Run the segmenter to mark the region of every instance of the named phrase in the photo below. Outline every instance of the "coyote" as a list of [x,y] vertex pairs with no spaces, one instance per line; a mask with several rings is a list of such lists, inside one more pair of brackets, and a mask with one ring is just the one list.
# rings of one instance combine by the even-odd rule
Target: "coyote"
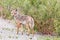
[[25,25],[26,30],[27,29],[29,35],[30,33],[34,34],[34,28],[33,30],[34,26],[34,20],[31,16],[25,15],[20,14],[17,9],[13,9],[15,10],[11,10],[11,14],[14,18],[16,22],[17,26],[17,35],[19,32],[19,28],[21,28],[21,25]]

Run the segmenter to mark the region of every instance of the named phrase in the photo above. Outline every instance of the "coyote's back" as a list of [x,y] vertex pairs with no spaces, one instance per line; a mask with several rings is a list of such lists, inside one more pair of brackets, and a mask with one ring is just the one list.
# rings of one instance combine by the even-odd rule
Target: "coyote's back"
[[31,29],[32,28],[34,27],[34,21],[32,17],[26,15],[22,15],[18,14],[14,16],[14,18],[15,20],[20,22],[20,23],[24,25],[28,23]]

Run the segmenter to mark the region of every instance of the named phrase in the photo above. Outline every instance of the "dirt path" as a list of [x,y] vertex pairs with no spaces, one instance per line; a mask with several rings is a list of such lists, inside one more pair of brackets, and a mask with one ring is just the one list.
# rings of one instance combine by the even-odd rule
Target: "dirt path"
[[[31,36],[33,35],[27,36],[26,33],[23,33],[23,35],[21,35],[21,31],[17,36],[16,32],[16,28],[14,24],[12,23],[10,22],[12,21],[2,19],[1,17],[0,20],[0,39],[2,40],[38,40],[36,39],[40,36],[38,35]],[[33,39],[31,39],[31,38],[32,38]]]

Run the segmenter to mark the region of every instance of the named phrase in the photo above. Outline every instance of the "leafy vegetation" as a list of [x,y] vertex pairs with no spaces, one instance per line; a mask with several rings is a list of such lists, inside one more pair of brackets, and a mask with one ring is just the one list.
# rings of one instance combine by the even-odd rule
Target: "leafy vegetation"
[[34,29],[38,31],[39,32],[43,33],[44,34],[51,34],[51,36],[54,32],[55,33],[59,35],[60,35],[60,0],[0,0],[0,4],[4,9],[2,13],[2,14],[0,12],[0,15],[2,15],[4,14],[5,16],[4,17],[8,19],[12,19],[13,18],[10,14],[10,10],[9,12],[10,7],[15,8],[13,9],[18,8],[19,8],[21,12],[22,13],[26,15],[32,16],[33,17],[35,21],[35,25]]
[[43,36],[41,37],[40,37],[36,40],[60,40],[60,37],[56,37],[44,36],[46,37]]

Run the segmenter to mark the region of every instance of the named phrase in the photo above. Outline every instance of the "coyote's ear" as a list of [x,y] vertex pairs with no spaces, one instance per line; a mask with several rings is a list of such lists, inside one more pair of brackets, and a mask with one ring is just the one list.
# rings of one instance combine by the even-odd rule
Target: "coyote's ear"
[[16,10],[17,12],[17,9]]

